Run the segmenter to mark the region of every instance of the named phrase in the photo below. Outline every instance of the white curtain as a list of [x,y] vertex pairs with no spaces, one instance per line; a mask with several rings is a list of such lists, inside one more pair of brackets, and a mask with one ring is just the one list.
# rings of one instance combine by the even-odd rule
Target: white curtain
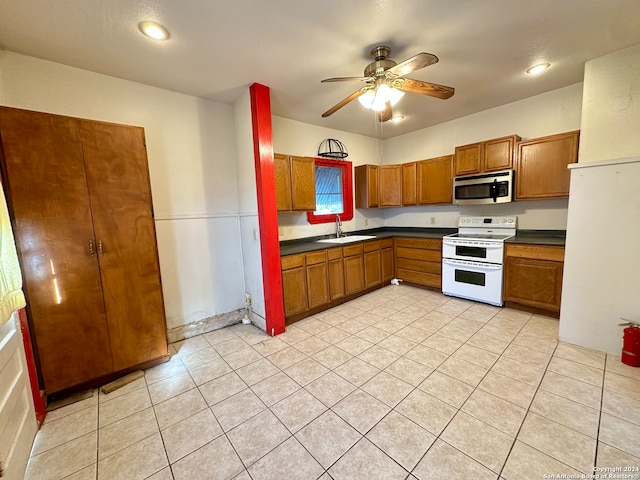
[[25,299],[22,290],[22,278],[20,268],[17,257],[15,244],[3,190],[0,187],[0,325],[5,324],[11,317],[14,312],[25,306]]

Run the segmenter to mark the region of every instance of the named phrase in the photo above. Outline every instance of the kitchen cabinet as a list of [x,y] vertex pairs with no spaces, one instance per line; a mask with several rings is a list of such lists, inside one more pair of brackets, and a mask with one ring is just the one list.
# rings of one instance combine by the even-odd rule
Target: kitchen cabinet
[[417,205],[417,162],[402,163],[402,206]]
[[308,307],[310,309],[329,303],[330,299],[328,270],[327,257],[327,252],[324,250],[316,252],[308,253],[305,255],[306,271],[306,276]]
[[398,164],[396,165],[383,165],[379,167],[379,207],[402,206],[402,165]]
[[141,128],[0,107],[0,134],[2,145],[2,170],[23,274],[28,316],[36,350],[38,369],[45,392],[49,394],[115,376],[119,372],[168,360],[165,313],[161,285],[144,134]]
[[461,146],[455,148],[454,161],[454,175],[459,176],[476,174],[504,170],[513,168],[514,164],[514,154],[516,144],[520,141],[520,137],[516,135],[512,135]]
[[345,297],[345,291],[344,270],[342,249],[341,247],[327,250],[329,281],[329,292],[330,302]]
[[343,247],[344,283],[345,281],[345,294],[348,295],[354,294],[363,291],[365,287],[364,280],[364,270],[363,247],[363,243],[352,245]]
[[396,270],[396,277],[406,282],[431,287],[441,288],[442,250],[442,241],[438,239],[402,238],[395,238],[396,258],[395,257]]
[[300,254],[281,257],[282,283],[285,318],[307,311],[307,277],[305,269],[305,263],[304,254]]
[[551,312],[558,314],[560,310],[561,292],[563,275],[564,247],[556,246],[508,244],[505,247],[504,280],[504,298],[506,302]]
[[531,139],[518,143],[516,169],[517,167],[515,196],[517,200],[549,198],[559,198],[568,197],[569,193],[570,173],[567,166],[572,163],[576,163],[578,158],[579,130],[560,134]]
[[364,255],[363,253],[364,273],[364,282],[365,288],[369,288],[380,285],[382,282],[382,272],[380,244],[380,241],[376,240],[363,243]]
[[425,160],[417,162],[417,203],[421,205],[428,204],[452,204],[453,181],[452,170],[453,157],[449,155]]
[[394,250],[393,248],[394,242],[393,238],[389,238],[381,240],[381,258],[382,280],[383,284],[389,283],[395,276],[394,261]]
[[314,211],[316,207],[315,182],[315,162],[313,158],[292,156],[281,154],[274,154],[274,169],[276,188],[276,206],[278,211]]
[[355,186],[355,204],[356,208],[371,208],[379,206],[379,183],[378,179],[379,173],[379,167],[376,165],[361,165],[354,168]]

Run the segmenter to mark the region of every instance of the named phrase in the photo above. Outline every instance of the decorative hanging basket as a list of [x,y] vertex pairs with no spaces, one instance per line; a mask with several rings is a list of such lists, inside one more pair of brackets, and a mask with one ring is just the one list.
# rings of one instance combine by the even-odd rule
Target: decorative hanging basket
[[343,159],[347,157],[348,153],[346,147],[339,140],[335,139],[326,139],[319,144],[317,155],[320,157],[336,159]]

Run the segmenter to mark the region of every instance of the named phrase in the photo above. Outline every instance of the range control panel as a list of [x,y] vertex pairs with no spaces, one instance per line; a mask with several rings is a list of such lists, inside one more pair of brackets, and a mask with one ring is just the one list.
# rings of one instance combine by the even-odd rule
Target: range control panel
[[485,217],[477,216],[461,216],[459,220],[459,227],[486,228],[490,227],[493,228],[507,228],[514,229],[516,228],[517,218],[516,216],[489,216]]

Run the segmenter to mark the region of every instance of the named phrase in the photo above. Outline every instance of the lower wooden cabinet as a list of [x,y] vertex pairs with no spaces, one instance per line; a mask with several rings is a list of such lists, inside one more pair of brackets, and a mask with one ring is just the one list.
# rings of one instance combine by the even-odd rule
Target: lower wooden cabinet
[[441,288],[441,283],[442,241],[438,239],[402,238],[395,238],[396,254],[396,276],[403,281],[420,285]]
[[380,285],[382,282],[381,257],[380,246],[380,241],[370,241],[372,242],[367,242],[363,245],[364,249],[363,261],[364,265],[365,288],[368,288]]
[[360,292],[364,290],[364,269],[363,248],[363,244],[359,244],[357,245],[351,245],[347,247],[343,247],[343,258],[345,285],[345,294],[348,295]]
[[507,244],[505,250],[504,279],[504,298],[506,302],[510,302],[551,312],[558,313],[560,308],[563,273],[564,247],[558,246]]
[[344,270],[342,248],[327,249],[329,280],[329,294],[330,302],[345,297],[345,291]]
[[395,276],[395,271],[394,264],[395,266],[394,255],[394,242],[393,238],[390,238],[381,240],[381,259],[382,279],[383,285],[391,281]]
[[328,303],[330,298],[329,287],[328,267],[326,250],[315,252],[305,254],[306,270],[307,296],[309,309]]
[[307,287],[304,254],[286,256],[281,258],[282,282],[284,306],[285,317],[289,317],[298,314],[302,313],[307,310]]

